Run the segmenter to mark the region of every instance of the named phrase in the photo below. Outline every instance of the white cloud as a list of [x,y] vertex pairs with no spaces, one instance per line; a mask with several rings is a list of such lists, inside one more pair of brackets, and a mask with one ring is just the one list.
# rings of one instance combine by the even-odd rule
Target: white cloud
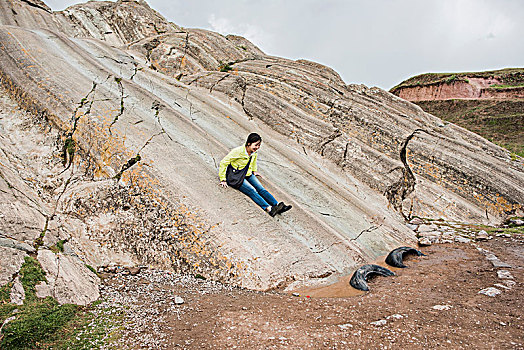
[[224,35],[231,34],[239,35],[249,40],[262,49],[271,45],[271,39],[269,35],[263,29],[256,25],[248,23],[242,23],[234,24],[227,18],[221,17],[219,18],[213,13],[208,16],[208,22],[211,29],[212,30]]

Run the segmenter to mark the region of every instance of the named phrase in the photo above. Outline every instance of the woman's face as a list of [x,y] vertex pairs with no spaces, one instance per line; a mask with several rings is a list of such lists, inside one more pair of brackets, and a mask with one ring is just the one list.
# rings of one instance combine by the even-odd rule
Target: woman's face
[[245,147],[249,150],[248,151],[254,152],[258,150],[260,148],[261,144],[261,140],[258,141],[253,143],[252,143]]

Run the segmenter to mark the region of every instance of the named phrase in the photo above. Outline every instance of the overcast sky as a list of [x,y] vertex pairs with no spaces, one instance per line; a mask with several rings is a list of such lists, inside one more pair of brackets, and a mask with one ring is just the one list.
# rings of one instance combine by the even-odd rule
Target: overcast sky
[[[268,54],[293,59],[303,58],[322,63],[335,69],[347,83],[362,83],[369,86],[378,86],[387,90],[411,76],[428,72],[453,72],[489,70],[510,67],[524,67],[524,0],[300,0],[148,0],[149,5],[169,20],[181,26],[208,29],[224,34],[237,34],[246,37]],[[70,5],[85,1],[65,0],[43,0],[54,10],[61,10]]]

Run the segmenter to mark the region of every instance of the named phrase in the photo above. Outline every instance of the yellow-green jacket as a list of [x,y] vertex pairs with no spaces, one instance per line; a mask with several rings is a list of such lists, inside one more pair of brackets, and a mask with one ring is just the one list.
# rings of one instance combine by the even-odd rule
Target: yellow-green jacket
[[[220,181],[226,181],[226,173],[227,167],[230,163],[235,169],[240,169],[244,168],[247,164],[249,160],[249,155],[248,155],[244,145],[242,145],[231,150],[220,162],[219,171],[219,175]],[[251,156],[252,157],[249,168],[247,172],[246,177],[257,171],[257,152],[253,152]]]

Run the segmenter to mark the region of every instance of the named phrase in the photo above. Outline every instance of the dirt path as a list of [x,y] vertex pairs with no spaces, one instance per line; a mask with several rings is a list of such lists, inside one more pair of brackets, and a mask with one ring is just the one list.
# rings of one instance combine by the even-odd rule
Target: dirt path
[[[476,245],[494,254],[503,262],[510,264],[512,268],[495,268],[485,255],[472,244],[453,244],[435,245],[422,250],[428,256],[405,259],[409,268],[396,270],[397,276],[388,278],[378,277],[370,282],[370,292],[352,297],[338,298],[296,297],[286,293],[260,293],[236,289],[210,282],[152,271],[144,271],[136,276],[113,275],[107,279],[103,295],[134,301],[127,311],[128,326],[119,344],[135,348],[172,348],[195,349],[210,348],[223,349],[227,348],[252,349],[288,348],[335,349],[437,348],[524,349],[524,287],[524,237],[515,238],[496,238]],[[504,285],[496,287],[503,292],[493,298],[478,292],[496,284]],[[508,270],[514,278],[515,285],[497,276],[498,270]],[[184,298],[184,305],[174,305],[175,294]]]

